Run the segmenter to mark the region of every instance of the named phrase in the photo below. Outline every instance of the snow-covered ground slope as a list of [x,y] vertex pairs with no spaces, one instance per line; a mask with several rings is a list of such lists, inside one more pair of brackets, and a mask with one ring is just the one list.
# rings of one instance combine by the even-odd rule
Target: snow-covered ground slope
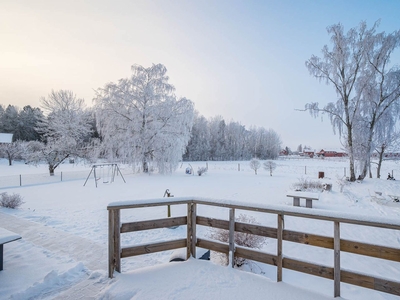
[[[79,180],[1,189],[0,192],[17,193],[23,196],[25,203],[17,210],[0,208],[0,226],[20,234],[23,239],[4,245],[4,271],[0,272],[0,299],[31,299],[57,298],[72,299],[78,294],[90,292],[98,298],[109,299],[145,299],[144,294],[153,295],[147,299],[158,298],[155,291],[166,292],[157,285],[157,276],[169,277],[176,284],[167,298],[180,299],[180,295],[200,294],[200,299],[214,290],[199,278],[199,282],[175,273],[199,267],[195,272],[216,272],[214,266],[209,270],[203,262],[190,261],[185,265],[172,268],[168,262],[172,251],[122,259],[122,273],[112,280],[107,279],[107,204],[117,201],[162,198],[167,188],[176,197],[194,196],[218,199],[224,199],[256,204],[292,207],[292,200],[285,195],[301,180],[318,180],[318,172],[324,172],[325,176],[320,182],[333,184],[333,191],[321,193],[319,201],[314,201],[312,210],[328,211],[394,220],[400,220],[400,203],[394,203],[388,195],[400,195],[400,180],[392,181],[386,180],[387,173],[393,171],[395,177],[400,177],[400,165],[393,162],[385,162],[382,169],[383,179],[366,179],[361,182],[347,183],[340,192],[339,180],[348,172],[348,162],[344,159],[279,159],[272,177],[267,171],[261,170],[255,175],[248,162],[201,162],[189,163],[195,170],[199,167],[208,165],[208,172],[201,176],[184,174],[188,163],[183,163],[174,174],[165,176],[154,174],[134,174],[128,167],[120,166],[125,176],[126,183],[118,176],[113,184],[105,184],[101,178],[96,189],[93,177],[83,186],[84,180]],[[399,281],[400,275],[400,264],[348,254],[342,254],[341,261],[343,268]],[[342,225],[341,236],[347,239],[400,248],[400,233],[393,230],[366,228],[359,226]],[[333,281],[285,270],[283,276],[284,285],[274,284],[274,286],[290,286],[302,288],[329,297],[333,295]],[[180,227],[176,229],[161,229],[129,234],[122,241],[123,245],[133,245],[182,237],[186,236],[186,229]],[[326,265],[333,265],[333,251],[322,249],[301,250],[302,245],[284,243],[284,255]],[[328,222],[285,218],[286,229],[332,236],[333,226]],[[48,174],[46,165],[34,167],[17,162],[12,166],[8,166],[5,160],[0,162],[0,177],[23,174]],[[348,285],[342,283],[342,297],[348,299],[396,299],[396,297]],[[230,292],[234,295],[240,295],[241,273],[233,273],[222,267],[220,276],[233,276],[232,283],[224,278],[214,283],[221,286],[221,293],[215,290],[217,297]],[[123,220],[140,220],[167,217],[167,207],[125,212],[121,215]],[[275,281],[276,273],[274,267],[253,263],[245,268],[265,278]],[[225,219],[229,218],[226,209],[200,208],[200,214]],[[64,164],[55,173],[84,170],[89,174],[90,166]],[[172,216],[184,215],[184,206],[172,206]],[[276,245],[269,240],[262,249],[273,254],[276,250]],[[139,281],[142,285],[146,279],[147,289],[140,289],[131,284],[137,277],[144,278]],[[198,228],[198,236],[208,236],[208,229]],[[254,215],[259,223],[271,225],[260,215]],[[253,281],[256,288],[259,277]],[[376,192],[383,194],[375,198]],[[131,293],[134,288],[137,293]]]

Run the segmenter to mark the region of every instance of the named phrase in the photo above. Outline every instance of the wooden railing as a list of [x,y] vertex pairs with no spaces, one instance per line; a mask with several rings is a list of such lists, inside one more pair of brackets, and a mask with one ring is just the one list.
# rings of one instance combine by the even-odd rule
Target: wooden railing
[[[340,269],[340,252],[345,252],[397,262],[400,262],[400,249],[347,240],[340,238],[340,224],[351,224],[389,229],[400,230],[400,222],[380,220],[370,221],[365,217],[343,217],[343,213],[325,212],[301,208],[245,205],[229,201],[214,201],[206,199],[170,198],[159,199],[128,202],[118,202],[109,204],[107,208],[109,212],[109,277],[113,278],[113,271],[121,272],[121,258],[187,247],[187,258],[196,256],[196,247],[207,249],[227,254],[232,265],[235,256],[272,265],[277,266],[277,281],[282,281],[282,272],[283,268],[334,280],[334,297],[340,296],[340,282],[371,289],[382,292],[400,296],[400,282]],[[187,224],[187,238],[121,248],[121,242],[120,237],[122,233],[175,226]],[[183,204],[187,205],[187,216],[135,222],[121,223],[120,218],[120,210],[129,209]],[[315,264],[283,256],[283,241],[291,242],[330,249],[334,252],[333,267]],[[293,216],[301,218],[329,221],[333,223],[333,237],[324,236],[288,230],[284,229],[284,216]],[[234,232],[245,232],[278,240],[275,254],[268,253],[248,248],[238,246],[234,244]],[[243,210],[276,215],[276,227],[268,227],[259,225],[235,222],[235,210]],[[196,237],[196,225],[199,225],[229,230],[229,244]],[[229,220],[222,220],[197,215],[197,205],[224,207],[229,209]]]

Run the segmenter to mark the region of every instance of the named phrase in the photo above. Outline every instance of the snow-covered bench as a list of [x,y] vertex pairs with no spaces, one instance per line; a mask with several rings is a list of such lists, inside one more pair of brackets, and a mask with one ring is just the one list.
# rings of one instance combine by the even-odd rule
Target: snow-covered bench
[[3,270],[3,245],[10,242],[20,239],[21,239],[21,236],[5,229],[4,228],[0,228],[0,271]]
[[312,208],[312,201],[315,200],[319,200],[319,195],[318,193],[308,192],[292,192],[289,194],[287,194],[287,197],[292,197],[293,199],[293,206],[300,206],[300,199],[305,199],[306,201],[306,207],[311,208]]

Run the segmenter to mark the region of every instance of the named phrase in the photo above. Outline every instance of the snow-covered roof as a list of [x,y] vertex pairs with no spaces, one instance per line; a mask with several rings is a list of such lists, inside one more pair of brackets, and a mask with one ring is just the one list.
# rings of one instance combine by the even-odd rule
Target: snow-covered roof
[[0,143],[12,143],[12,140],[13,134],[7,133],[0,133]]

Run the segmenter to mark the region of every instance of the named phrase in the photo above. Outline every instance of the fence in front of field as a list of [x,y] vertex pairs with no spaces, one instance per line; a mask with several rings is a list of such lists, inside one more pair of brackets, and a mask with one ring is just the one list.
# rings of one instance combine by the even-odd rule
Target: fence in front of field
[[[27,174],[16,175],[0,176],[0,189],[35,185],[55,183],[63,182],[67,181],[80,180],[85,181],[89,175],[90,169],[89,170],[56,172],[54,176],[50,176],[48,172],[47,173]],[[100,182],[105,178],[109,176],[107,173],[103,174],[100,173],[97,175]],[[90,185],[91,184],[95,185],[93,175],[92,173],[86,185]],[[121,169],[123,175],[131,174],[133,170],[127,170]]]
[[[239,257],[275,266],[277,270],[277,281],[283,281],[283,268],[332,280],[334,284],[334,297],[340,296],[340,289],[341,283],[345,283],[395,295],[400,296],[400,282],[354,271],[346,270],[341,267],[340,258],[343,252],[391,261],[396,263],[400,262],[400,249],[396,248],[343,239],[340,234],[341,224],[348,224],[378,228],[384,235],[384,229],[400,230],[400,222],[371,221],[360,218],[347,218],[340,215],[315,213],[311,210],[293,209],[279,209],[275,207],[246,205],[228,201],[216,201],[204,199],[170,198],[163,201],[159,199],[127,202],[117,202],[109,204],[107,208],[109,213],[109,278],[113,277],[114,271],[121,272],[121,259],[134,256],[181,248],[186,248],[186,257],[196,257],[196,247],[207,249],[227,254],[233,267],[234,258]],[[166,228],[180,225],[187,225],[187,237],[178,239],[126,247],[121,247],[122,234],[160,228]],[[131,222],[121,222],[121,210],[144,208],[151,208],[170,205],[183,205],[187,205],[187,214],[179,217]],[[313,247],[321,247],[333,251],[332,261],[333,267],[329,265],[323,265],[292,258],[284,255],[284,246],[283,241],[302,244],[309,249]],[[287,217],[292,217],[332,222],[333,236],[323,236],[299,231],[285,230],[283,219]],[[275,239],[277,246],[275,253],[268,253],[235,245],[234,235],[238,232],[247,233]],[[247,223],[237,222],[235,218],[235,210],[242,210],[274,215],[276,219],[276,227],[269,227]],[[229,242],[225,243],[198,237],[196,233],[196,226],[204,226],[228,230],[229,234]],[[222,220],[198,215],[198,209],[202,206],[229,208],[229,220]]]

